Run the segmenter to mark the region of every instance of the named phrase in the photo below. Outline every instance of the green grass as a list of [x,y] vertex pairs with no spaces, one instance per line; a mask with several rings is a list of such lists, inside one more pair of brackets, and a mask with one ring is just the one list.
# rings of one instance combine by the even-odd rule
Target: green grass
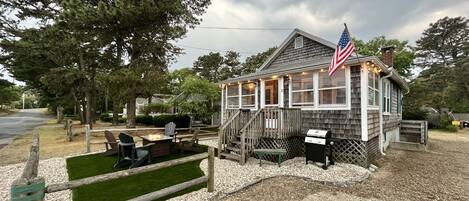
[[[113,201],[126,200],[187,181],[200,177],[204,175],[203,171],[199,168],[200,160],[191,162],[159,170],[107,181],[84,186],[78,188],[73,190],[73,201],[88,201],[90,200]],[[67,159],[67,167],[70,180],[74,180],[88,177],[118,171],[126,168],[117,169],[112,168],[118,157],[107,157],[96,154],[94,155],[89,155],[76,157]],[[168,156],[155,159],[151,163],[157,163],[196,154],[193,152],[186,152],[183,154],[172,154]],[[201,184],[180,192],[168,196],[159,200],[164,200],[206,187],[206,184]]]

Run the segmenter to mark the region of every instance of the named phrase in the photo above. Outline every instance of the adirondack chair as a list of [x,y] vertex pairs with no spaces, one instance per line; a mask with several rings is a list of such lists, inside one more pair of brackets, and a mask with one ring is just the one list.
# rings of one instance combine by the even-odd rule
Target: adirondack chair
[[151,161],[151,149],[152,143],[146,145],[142,147],[136,147],[133,137],[125,133],[120,133],[119,138],[120,142],[118,144],[118,160],[114,166],[115,168],[124,166],[130,164],[129,169],[140,166],[145,164],[149,164]]
[[164,134],[167,136],[172,137],[174,142],[176,142],[176,137],[177,133],[176,130],[176,124],[174,122],[170,122],[165,125],[165,129]]
[[199,150],[196,147],[197,144],[198,146],[198,135],[200,132],[200,128],[196,128],[194,132],[190,141],[182,141],[182,139],[181,138],[179,145],[180,143],[180,152],[181,154],[184,153],[184,150],[194,151]]
[[117,141],[112,133],[112,132],[106,130],[104,133],[107,141],[105,142],[104,142],[106,149],[106,151],[102,154],[105,156],[109,156],[114,155],[118,153],[118,139]]

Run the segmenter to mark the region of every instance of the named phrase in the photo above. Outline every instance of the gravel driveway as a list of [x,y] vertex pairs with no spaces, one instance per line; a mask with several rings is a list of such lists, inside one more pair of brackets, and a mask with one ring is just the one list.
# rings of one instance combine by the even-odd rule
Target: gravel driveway
[[318,198],[330,196],[335,199],[330,200],[393,200],[458,200],[465,201],[469,200],[469,130],[467,129],[457,134],[451,134],[434,131],[430,131],[430,138],[428,152],[416,152],[393,150],[389,150],[386,156],[376,162],[380,168],[366,182],[348,187],[335,187],[320,185],[309,180],[288,177],[274,178],[255,185],[232,195],[224,199],[229,201],[238,200],[272,201],[277,200],[328,200]]

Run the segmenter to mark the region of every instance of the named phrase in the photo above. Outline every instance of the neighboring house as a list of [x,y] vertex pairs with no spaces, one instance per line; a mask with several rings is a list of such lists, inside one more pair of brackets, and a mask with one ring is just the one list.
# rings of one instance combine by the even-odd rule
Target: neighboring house
[[452,118],[453,116],[454,120],[463,121],[469,121],[469,113],[452,113]]
[[333,138],[343,139],[333,147],[335,160],[367,166],[383,152],[390,142],[398,140],[402,108],[402,94],[408,91],[408,86],[402,77],[393,69],[394,49],[390,47],[382,49],[382,58],[353,54],[343,66],[330,78],[327,72],[336,44],[330,42],[296,28],[271,56],[254,73],[222,81],[222,125],[220,129],[220,142],[219,147],[222,157],[232,158],[244,163],[247,157],[252,156],[252,150],[258,148],[287,148],[287,157],[291,158],[303,154],[304,147],[303,142],[307,129],[323,129],[331,131]]
[[[141,111],[145,106],[149,104],[149,102],[154,103],[168,103],[173,97],[173,95],[165,94],[154,94],[150,102],[148,98],[136,98],[136,113],[137,115],[142,114]],[[125,117],[127,113],[127,108],[124,104],[123,115]],[[174,108],[169,108],[171,109],[168,109],[167,113],[173,113]]]

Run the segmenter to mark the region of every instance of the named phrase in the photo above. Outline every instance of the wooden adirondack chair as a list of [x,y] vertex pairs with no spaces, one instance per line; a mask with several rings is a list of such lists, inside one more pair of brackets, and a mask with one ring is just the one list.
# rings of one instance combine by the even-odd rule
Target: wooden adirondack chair
[[103,154],[103,155],[108,156],[114,155],[118,153],[118,140],[116,140],[112,132],[106,130],[104,133],[107,141],[105,142],[104,142],[106,149],[106,150]]
[[184,150],[195,151],[197,151],[198,150],[196,146],[196,145],[198,145],[199,138],[198,140],[198,135],[200,132],[200,128],[196,128],[194,132],[190,141],[182,141],[182,138],[180,142],[179,141],[180,147],[180,152],[181,154],[184,153]]
[[133,137],[125,133],[120,133],[119,138],[120,142],[118,144],[118,160],[114,166],[115,168],[124,166],[130,163],[129,169],[140,166],[145,164],[149,164],[151,161],[151,149],[150,149],[153,144],[151,143],[141,147],[136,147]]
[[165,129],[164,133],[165,135],[173,138],[173,142],[176,142],[176,134],[177,136],[176,128],[176,124],[174,122],[170,122],[165,125]]

